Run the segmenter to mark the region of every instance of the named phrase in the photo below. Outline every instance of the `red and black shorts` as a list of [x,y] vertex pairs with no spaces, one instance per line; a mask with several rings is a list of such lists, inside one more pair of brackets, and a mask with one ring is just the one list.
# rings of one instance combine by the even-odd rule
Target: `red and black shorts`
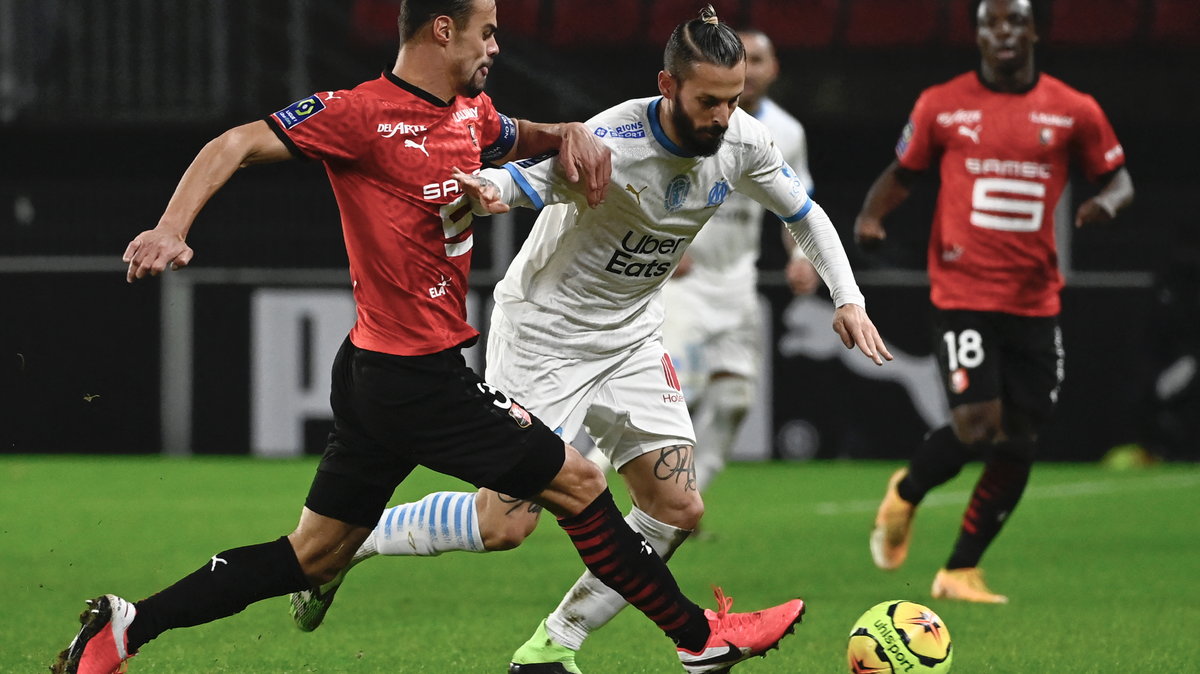
[[346,339],[333,364],[331,402],[336,423],[305,504],[311,511],[346,522],[374,527],[397,485],[418,465],[518,498],[529,498],[541,492],[559,472],[565,459],[564,441],[518,403],[487,383],[467,366],[459,348],[422,356],[397,356],[359,349]]
[[1060,329],[1056,317],[1028,317],[1004,313],[961,310],[935,310],[934,327],[934,349],[951,409],[964,404],[1000,399],[1006,408],[1020,411],[1033,423],[1040,425],[1049,419],[1056,405],[1064,371],[1064,354]]

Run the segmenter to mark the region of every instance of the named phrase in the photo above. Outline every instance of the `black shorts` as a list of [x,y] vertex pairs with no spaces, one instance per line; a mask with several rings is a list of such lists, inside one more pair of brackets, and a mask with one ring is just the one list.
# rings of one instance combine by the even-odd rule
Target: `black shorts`
[[311,511],[346,522],[374,527],[397,485],[418,465],[514,496],[527,499],[541,492],[559,472],[565,459],[564,441],[521,405],[487,383],[467,366],[459,348],[422,356],[397,356],[359,349],[346,338],[333,364],[331,402],[336,423],[305,504]]
[[1061,334],[1056,317],[1027,317],[1004,313],[960,310],[935,310],[934,329],[934,347],[950,407],[1000,398],[1006,408],[1020,411],[1038,426],[1048,420],[1056,405],[1064,370],[1064,356]]

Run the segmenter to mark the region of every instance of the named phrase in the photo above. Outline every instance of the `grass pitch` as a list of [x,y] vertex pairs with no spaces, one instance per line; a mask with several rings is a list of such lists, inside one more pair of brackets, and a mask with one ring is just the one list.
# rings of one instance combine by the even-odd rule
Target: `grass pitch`
[[[900,597],[928,604],[945,619],[954,641],[956,672],[1199,672],[1191,644],[1200,628],[1200,467],[1175,465],[1115,473],[1090,465],[1038,465],[1020,509],[984,561],[992,588],[1012,598],[1008,606],[984,606],[932,600],[928,593],[933,574],[949,554],[960,515],[979,470],[970,470],[932,494],[918,513],[911,557],[900,572],[879,572],[870,563],[866,537],[893,463],[736,464],[718,479],[707,496],[706,538],[687,542],[671,563],[685,592],[704,606],[713,607],[710,584],[719,583],[736,599],[735,610],[750,610],[800,595],[810,606],[804,622],[768,657],[739,665],[737,672],[845,672],[844,641],[857,616],[878,601]],[[312,460],[0,457],[0,565],[6,600],[0,615],[0,672],[41,672],[75,633],[83,600],[108,591],[136,600],[159,590],[228,548],[270,540],[293,528],[315,467]],[[519,550],[489,554],[450,553],[435,559],[375,558],[354,569],[322,629],[307,635],[292,627],[284,597],[261,602],[236,616],[212,624],[165,633],[130,662],[131,673],[304,672],[504,672],[510,654],[556,604],[582,568],[563,534],[545,514],[540,528]],[[650,622],[629,609],[588,641],[577,661],[588,674],[680,672],[672,647]],[[455,480],[420,471],[398,490],[394,502],[413,500],[430,490],[467,488]]]

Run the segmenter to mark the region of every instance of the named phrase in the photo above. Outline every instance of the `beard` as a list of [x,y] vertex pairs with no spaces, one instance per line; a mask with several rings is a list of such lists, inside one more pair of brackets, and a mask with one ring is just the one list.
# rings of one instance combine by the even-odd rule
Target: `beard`
[[671,115],[674,126],[680,137],[680,143],[683,149],[691,154],[698,156],[711,156],[718,151],[723,141],[723,136],[727,128],[719,125],[698,128],[684,110],[682,102],[677,94],[674,98]]
[[471,79],[467,81],[464,87],[465,94],[469,98],[473,98],[478,96],[484,91],[487,77],[481,73],[476,71]]
[[483,63],[473,71],[462,86],[461,93],[470,98],[474,98],[484,92],[488,75],[481,72],[481,68],[488,68],[490,70],[494,62],[490,60]]

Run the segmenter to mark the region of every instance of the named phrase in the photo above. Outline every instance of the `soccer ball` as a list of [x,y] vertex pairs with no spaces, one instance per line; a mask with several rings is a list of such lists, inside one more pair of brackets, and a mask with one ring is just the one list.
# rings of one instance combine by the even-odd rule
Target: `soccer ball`
[[953,657],[950,634],[941,618],[926,606],[905,600],[892,600],[875,605],[859,618],[851,632],[848,647],[849,670],[854,674],[905,674],[944,673],[950,670]]

